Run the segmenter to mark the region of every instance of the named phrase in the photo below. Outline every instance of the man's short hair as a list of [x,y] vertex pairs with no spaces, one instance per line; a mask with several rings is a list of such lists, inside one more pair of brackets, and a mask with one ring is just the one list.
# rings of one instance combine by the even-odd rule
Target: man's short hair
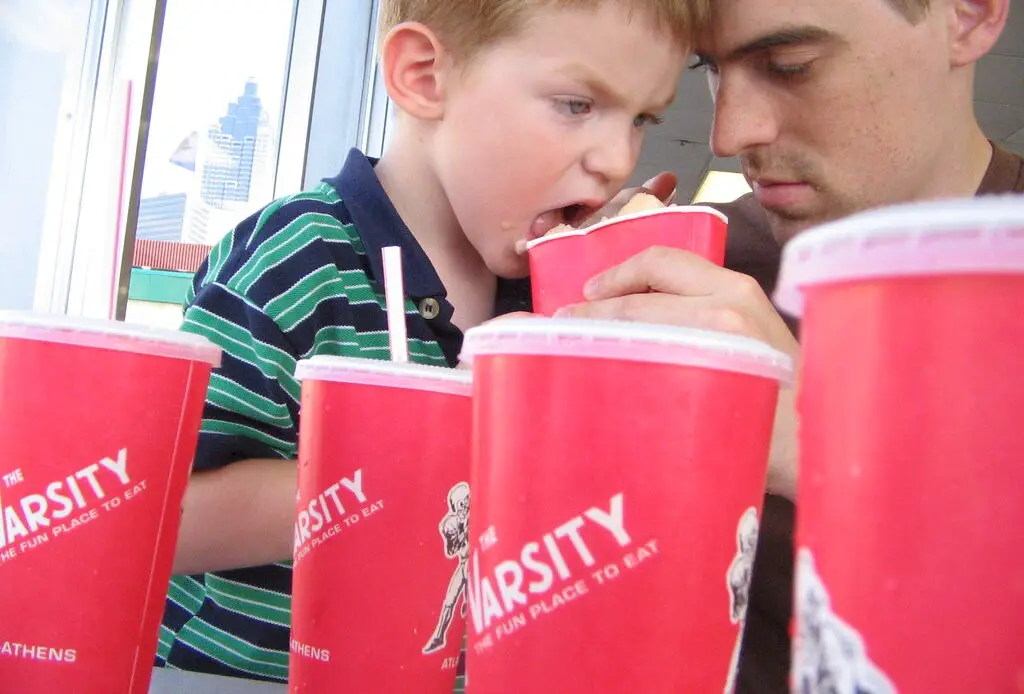
[[923,18],[930,8],[931,3],[930,0],[887,0],[909,20],[915,22]]

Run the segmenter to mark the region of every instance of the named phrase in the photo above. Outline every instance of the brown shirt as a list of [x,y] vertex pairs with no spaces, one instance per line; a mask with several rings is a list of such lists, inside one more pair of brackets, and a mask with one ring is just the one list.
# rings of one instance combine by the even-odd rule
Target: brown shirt
[[[736,694],[787,694],[791,652],[789,632],[792,613],[794,505],[786,499],[770,495],[766,499],[752,580],[746,627],[736,688]],[[779,268],[781,248],[769,230],[767,218],[750,194],[733,203],[716,206],[730,217],[726,267],[755,277],[770,297],[773,291]],[[981,195],[1013,192],[1024,193],[1024,158],[994,147],[992,159],[977,193]],[[798,324],[793,320],[789,325],[798,336]]]

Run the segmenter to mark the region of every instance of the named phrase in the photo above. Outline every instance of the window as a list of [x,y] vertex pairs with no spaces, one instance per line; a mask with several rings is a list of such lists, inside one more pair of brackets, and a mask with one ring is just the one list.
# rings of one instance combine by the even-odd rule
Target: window
[[699,188],[692,201],[694,204],[703,203],[724,203],[731,202],[752,191],[742,173],[712,170],[708,170]]
[[95,67],[88,57],[96,51],[102,31],[105,3],[88,0],[0,0],[0,208],[4,213],[4,228],[0,230],[0,309],[27,309],[32,308],[43,241],[49,190],[68,184],[68,168],[84,146],[82,127],[76,130],[76,115],[88,109],[95,81]]
[[141,0],[0,0],[0,204],[9,223],[0,233],[0,308],[28,308],[77,315],[116,317],[163,325],[180,323],[180,303],[191,274],[215,241],[241,220],[276,197],[297,192],[338,171],[350,146],[373,150],[374,133],[381,132],[373,76],[377,1],[321,0]]
[[260,0],[258,11],[250,0],[167,0],[135,235],[136,240],[170,241],[212,245],[240,220],[273,199],[295,0]]

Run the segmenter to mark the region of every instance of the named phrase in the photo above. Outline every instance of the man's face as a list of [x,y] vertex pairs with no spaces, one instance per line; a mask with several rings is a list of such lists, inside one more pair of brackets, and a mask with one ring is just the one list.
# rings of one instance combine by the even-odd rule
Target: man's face
[[738,156],[759,203],[766,209],[776,237],[783,242],[809,227],[871,207],[907,201],[924,196],[937,169],[935,163],[944,146],[943,120],[970,115],[950,114],[952,82],[949,54],[950,0],[933,0],[930,13],[913,23],[884,0],[715,0],[715,21],[696,47],[698,55],[707,65],[716,110],[710,145],[718,157]]

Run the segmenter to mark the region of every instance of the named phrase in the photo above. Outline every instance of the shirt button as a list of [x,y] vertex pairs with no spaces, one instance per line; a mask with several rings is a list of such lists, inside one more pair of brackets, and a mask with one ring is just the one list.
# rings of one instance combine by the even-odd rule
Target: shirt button
[[440,313],[440,304],[437,299],[430,297],[420,300],[418,310],[422,317],[428,320],[431,320],[437,317]]

